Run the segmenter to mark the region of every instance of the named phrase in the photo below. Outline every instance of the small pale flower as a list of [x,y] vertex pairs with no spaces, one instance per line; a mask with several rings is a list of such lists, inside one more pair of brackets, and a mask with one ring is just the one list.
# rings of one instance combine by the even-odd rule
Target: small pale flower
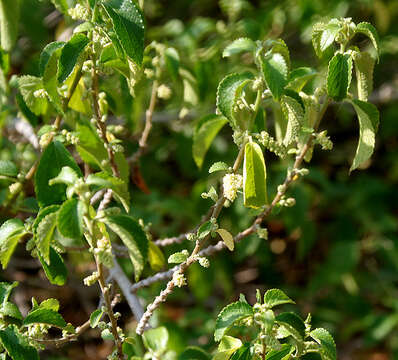
[[224,194],[227,199],[232,202],[234,201],[237,195],[237,191],[243,186],[243,178],[241,175],[235,174],[226,174],[223,179],[223,182]]

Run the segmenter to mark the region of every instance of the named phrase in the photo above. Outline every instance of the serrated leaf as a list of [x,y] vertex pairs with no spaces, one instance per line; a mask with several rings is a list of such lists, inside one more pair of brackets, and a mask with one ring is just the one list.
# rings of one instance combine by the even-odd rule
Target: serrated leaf
[[213,164],[212,164],[210,168],[209,169],[209,173],[213,173],[219,171],[226,171],[230,168],[229,167],[226,163],[222,162],[217,162]]
[[341,101],[347,97],[347,93],[351,82],[352,70],[352,58],[347,54],[336,53],[332,58],[329,63],[327,79],[327,89],[328,95],[337,101]]
[[362,22],[358,24],[357,24],[355,32],[357,33],[361,33],[367,36],[371,41],[376,50],[377,54],[378,57],[380,53],[380,42],[378,33],[375,27],[369,23],[367,22]]
[[254,142],[248,142],[245,146],[243,177],[244,203],[246,207],[258,208],[265,205],[267,202],[266,175],[266,169],[262,151],[259,145]]
[[77,173],[70,167],[68,166],[63,166],[59,174],[54,178],[49,180],[49,185],[51,186],[55,184],[75,185],[73,184],[75,184],[79,177]]
[[324,23],[315,23],[312,29],[312,44],[314,49],[317,56],[320,57],[322,56],[321,45],[321,40],[322,34],[326,26],[326,24]]
[[59,302],[57,299],[51,298],[45,300],[40,303],[40,305],[38,305],[36,301],[32,297],[32,303],[34,304],[32,308],[32,311],[38,309],[48,309],[57,312],[59,311]]
[[379,123],[379,113],[377,109],[373,104],[359,100],[355,99],[351,101],[351,103],[356,111],[360,127],[360,131],[359,140],[355,156],[352,164],[350,170],[350,172],[358,168],[362,164],[370,158],[373,152],[375,145],[375,135],[378,129]]
[[283,304],[290,303],[294,303],[292,304],[296,303],[288,297],[282,290],[278,289],[269,289],[264,295],[264,304],[269,308]]
[[108,227],[118,235],[128,250],[134,269],[136,281],[138,280],[147,260],[148,252],[148,240],[145,233],[137,221],[126,215],[106,216],[103,221]]
[[210,360],[210,355],[200,348],[191,346],[187,348],[178,356],[178,360]]
[[201,168],[206,154],[211,144],[218,133],[228,120],[222,116],[214,115],[208,115],[199,120],[198,124],[195,129],[193,137],[192,153],[195,162],[198,167]]
[[95,328],[97,327],[99,322],[100,322],[102,317],[103,317],[104,313],[101,309],[96,309],[90,316],[90,326],[91,328]]
[[4,270],[6,268],[13,253],[14,252],[19,240],[22,236],[26,234],[25,227],[20,219],[14,218],[16,219],[10,219],[6,221],[1,225],[0,230],[0,262]]
[[271,51],[261,60],[262,64],[262,71],[266,84],[272,95],[275,100],[279,101],[283,93],[284,87],[286,86],[288,77],[288,64],[284,56],[279,53],[275,53]]
[[341,27],[338,23],[334,22],[329,22],[324,28],[320,37],[319,46],[320,51],[323,52],[334,42],[336,36],[339,32],[341,28]]
[[64,166],[67,166],[73,169],[78,175],[80,177],[82,176],[80,168],[77,165],[73,158],[66,149],[63,144],[57,141],[54,141],[47,146],[42,155],[35,175],[35,189],[39,205],[42,207],[63,202],[66,198],[65,192],[66,186],[62,184],[49,185],[49,180],[57,177]]
[[157,246],[152,242],[150,240],[149,244],[148,255],[148,260],[151,268],[155,271],[160,271],[164,266],[166,262],[163,253],[158,246]]
[[85,207],[82,201],[81,201],[76,198],[72,198],[64,202],[58,212],[57,219],[57,226],[60,233],[64,236],[68,238],[75,239],[80,239],[83,234],[83,216]]
[[287,121],[286,131],[283,143],[286,146],[288,146],[298,137],[301,125],[304,119],[304,112],[302,107],[297,100],[290,96],[283,95],[281,99],[281,107],[284,115]]
[[29,341],[20,333],[15,325],[10,325],[5,329],[0,331],[0,341],[5,350],[12,360],[40,360],[36,349],[29,345]]
[[57,312],[51,309],[43,308],[38,308],[38,309],[31,311],[25,318],[22,325],[27,326],[33,324],[44,324],[60,328],[64,328],[67,324],[61,315]]
[[12,161],[8,160],[0,160],[0,175],[5,176],[12,177],[16,177],[18,174],[18,170],[16,166]]
[[78,61],[86,47],[90,41],[84,34],[78,33],[73,36],[62,48],[59,60],[58,70],[58,74],[57,78],[59,83],[63,83],[72,73]]
[[18,286],[18,282],[14,281],[13,283],[1,282],[0,283],[0,305],[2,306],[6,303],[7,303],[13,289]]
[[62,48],[65,44],[65,42],[61,41],[54,41],[56,42],[52,42],[45,46],[45,47],[41,53],[40,56],[39,64],[39,68],[41,76],[43,76],[47,65],[51,57],[58,49]]
[[303,320],[296,314],[292,312],[284,312],[275,317],[275,321],[281,325],[285,327],[285,328],[293,337],[298,338],[301,340],[304,339],[305,335],[305,325]]
[[33,235],[35,236],[37,233],[37,228],[42,219],[47,215],[51,213],[56,212],[59,210],[60,206],[58,205],[53,205],[43,208],[41,208],[32,226]]
[[51,284],[61,286],[65,285],[67,278],[67,269],[60,254],[50,247],[49,254],[49,263],[48,265],[39,252],[39,259],[42,265],[44,271],[48,280],[49,280]]
[[228,75],[220,82],[218,86],[217,93],[216,104],[219,111],[230,121],[232,126],[235,127],[237,126],[236,120],[234,116],[234,109],[237,100],[240,96],[245,85],[249,82],[254,79],[253,73],[248,72],[242,73],[236,73]]
[[189,255],[184,252],[177,252],[169,256],[168,261],[168,263],[173,264],[178,264],[182,263],[187,260],[188,256]]
[[216,321],[214,337],[217,342],[221,340],[221,339],[229,329],[233,326],[235,322],[241,320],[250,316],[253,316],[254,312],[252,308],[248,303],[239,301],[228,305],[222,309],[217,318]]
[[230,232],[224,229],[218,229],[217,232],[221,237],[224,242],[224,243],[229,250],[232,251],[234,250],[234,245],[235,245],[233,236],[232,235]]
[[240,38],[235,40],[225,48],[222,55],[223,57],[227,57],[244,52],[252,52],[256,50],[256,45],[254,41],[249,38]]
[[138,65],[142,64],[144,48],[145,26],[145,21],[143,13],[137,4],[132,0],[112,0],[102,3],[107,13],[112,20],[114,30],[121,45],[127,56],[131,59]]
[[23,318],[21,313],[17,306],[13,303],[9,302],[5,302],[0,309],[0,313],[4,316],[12,317],[13,318],[18,320],[22,320]]
[[168,331],[164,326],[153,329],[151,329],[147,331],[143,334],[143,339],[145,346],[153,351],[161,353],[165,350],[167,349],[167,345],[169,337]]
[[25,103],[28,107],[35,115],[39,116],[46,113],[48,107],[47,98],[35,97],[34,94],[36,90],[42,90],[43,86],[42,79],[29,75],[25,75],[27,76],[22,76],[18,78],[19,89],[21,93]]
[[373,89],[373,73],[375,61],[371,55],[365,52],[355,52],[353,56],[357,81],[358,99],[366,102]]
[[50,244],[53,237],[54,232],[57,222],[57,213],[54,212],[47,215],[42,219],[38,225],[37,229],[36,238],[36,244],[37,248],[45,262],[48,264],[50,263]]
[[266,355],[265,360],[286,360],[290,359],[290,356],[293,351],[294,351],[294,347],[288,344],[283,344],[281,349],[279,350],[272,350]]
[[2,49],[9,52],[13,47],[17,39],[18,35],[18,30],[20,14],[20,0],[2,0],[0,3],[0,44]]
[[328,331],[322,328],[318,328],[311,331],[310,335],[315,341],[319,343],[321,347],[321,351],[322,359],[325,360],[335,360],[337,359],[337,355],[336,346],[333,338]]

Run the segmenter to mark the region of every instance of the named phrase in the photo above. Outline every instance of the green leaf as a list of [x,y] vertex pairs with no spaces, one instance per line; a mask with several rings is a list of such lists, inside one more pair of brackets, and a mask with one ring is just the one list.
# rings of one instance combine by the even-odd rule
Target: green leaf
[[0,0],[0,40],[1,48],[8,52],[11,51],[17,39],[18,35],[18,29],[20,14],[20,0]]
[[224,335],[221,340],[219,344],[218,349],[219,352],[223,352],[229,350],[234,350],[234,351],[242,346],[242,343],[240,339],[232,337],[233,336]]
[[230,232],[224,229],[218,229],[217,232],[220,236],[224,242],[224,243],[229,250],[232,251],[234,250],[234,245],[235,245],[233,236],[232,235]]
[[22,76],[18,78],[19,89],[25,102],[28,107],[35,115],[39,116],[45,114],[47,110],[48,106],[47,97],[43,98],[34,96],[35,91],[43,89],[42,79],[34,76],[26,75],[27,76]]
[[299,135],[299,131],[303,122],[304,118],[304,113],[303,108],[297,100],[290,96],[283,95],[281,99],[281,105],[282,111],[284,115],[287,120],[287,124],[285,136],[283,142],[284,146],[289,146]]
[[180,59],[179,55],[176,49],[171,47],[165,50],[164,55],[166,66],[173,80],[175,81],[179,78]]
[[157,352],[161,353],[167,349],[167,345],[169,337],[167,329],[164,327],[158,327],[158,328],[147,330],[143,335],[143,339],[145,346],[155,352]]
[[193,142],[192,149],[193,157],[197,166],[201,168],[206,154],[215,137],[228,120],[222,116],[214,115],[208,115],[199,120],[198,124],[195,129],[193,137]]
[[49,185],[49,180],[58,176],[64,166],[67,166],[73,169],[78,175],[80,177],[82,176],[81,171],[72,157],[62,143],[55,141],[47,146],[42,155],[35,175],[35,189],[38,202],[41,207],[47,206],[53,204],[62,203],[66,198],[65,192],[66,186],[62,184]]
[[187,254],[183,252],[177,252],[169,256],[168,261],[168,263],[172,263],[179,264],[184,262],[188,258],[188,254]]
[[37,227],[36,240],[36,245],[39,252],[42,257],[47,264],[50,264],[50,244],[53,237],[54,232],[57,222],[57,213],[53,212],[44,217],[40,222]]
[[327,89],[328,95],[337,101],[341,101],[347,97],[347,93],[351,82],[352,70],[352,58],[347,54],[336,53],[332,58],[329,63],[327,78]]
[[321,348],[321,352],[322,358],[324,360],[335,360],[337,359],[337,355],[336,346],[334,341],[333,338],[328,331],[322,328],[318,328],[311,331],[310,335],[316,342],[320,344]]
[[6,221],[1,225],[0,230],[0,262],[4,270],[6,268],[13,253],[14,252],[19,240],[22,236],[26,234],[25,227],[20,219],[14,218],[16,219],[10,219]]
[[45,308],[39,308],[28,313],[23,322],[23,325],[26,326],[33,324],[44,324],[60,328],[64,328],[67,324],[63,318],[58,312],[51,309]]
[[353,56],[357,81],[358,99],[366,102],[373,89],[373,73],[375,61],[371,55],[366,52],[354,52]]
[[294,91],[299,92],[303,89],[306,84],[313,79],[314,79],[317,74],[317,73],[313,68],[305,67],[301,67],[295,69],[291,71],[287,88]]
[[267,354],[265,358],[267,360],[286,360],[290,359],[290,356],[293,351],[294,351],[294,347],[288,344],[283,344],[281,349],[279,350],[272,350],[268,353]]
[[58,205],[52,205],[41,209],[40,210],[34,222],[33,221],[32,230],[35,237],[37,233],[37,228],[42,219],[47,215],[51,213],[56,212],[59,210],[60,206]]
[[197,231],[197,236],[200,238],[198,239],[203,239],[210,234],[213,228],[213,225],[211,221],[207,221],[201,225]]
[[258,208],[265,205],[267,202],[266,177],[266,169],[262,151],[259,145],[254,142],[248,142],[245,146],[243,177],[244,203],[246,207]]
[[146,262],[148,254],[148,240],[146,235],[142,228],[136,220],[126,215],[106,216],[103,221],[113,231],[118,235],[129,251],[130,258],[134,268],[135,276],[136,280],[138,280]]
[[55,6],[58,11],[65,15],[69,16],[68,11],[69,8],[67,0],[50,0],[53,5]]
[[359,140],[355,156],[352,164],[350,170],[350,172],[356,169],[370,158],[373,152],[375,145],[375,135],[378,129],[379,123],[379,113],[377,109],[373,104],[359,100],[354,99],[351,102],[357,114],[360,127],[360,131]]
[[20,334],[16,326],[10,325],[5,329],[0,331],[0,341],[7,353],[11,358],[13,360],[39,360],[39,357],[37,351],[34,347],[30,346],[27,338]]
[[223,57],[227,57],[244,52],[254,52],[256,49],[256,45],[254,41],[248,38],[240,38],[235,40],[225,48],[222,55]]
[[334,19],[332,19],[324,28],[320,37],[319,46],[320,51],[323,52],[334,42],[336,36],[339,32],[341,28],[341,27],[338,20]]
[[365,22],[360,22],[362,23],[357,24],[355,32],[357,33],[361,33],[367,36],[371,41],[376,50],[377,54],[378,57],[380,53],[380,42],[378,33],[374,26],[369,23]]
[[16,103],[18,107],[18,108],[23,116],[33,127],[37,126],[39,120],[38,119],[37,115],[33,113],[27,105],[22,95],[18,92],[15,97]]
[[33,305],[32,307],[32,311],[38,309],[48,309],[57,312],[59,311],[59,302],[57,299],[51,298],[45,300],[40,303],[40,305],[39,306],[33,297],[32,300]]
[[59,60],[58,71],[58,76],[57,78],[59,83],[62,83],[71,75],[83,52],[90,41],[84,34],[78,33],[73,36],[62,48]]
[[321,50],[321,40],[322,34],[327,24],[319,22],[321,23],[315,23],[312,29],[312,44],[316,54],[319,57],[321,57],[323,52]]
[[192,347],[194,346],[186,348],[178,357],[178,360],[210,360],[210,355],[208,355],[205,351],[198,347]]
[[279,101],[283,93],[284,88],[287,84],[288,74],[288,64],[285,58],[282,54],[275,52],[270,51],[265,57],[261,59],[262,65],[262,72],[267,86],[275,100]]
[[272,308],[279,305],[289,303],[294,303],[292,304],[296,303],[288,297],[282,290],[278,289],[268,289],[264,296],[264,303],[268,308]]
[[52,56],[58,49],[62,48],[65,44],[65,42],[61,41],[54,41],[56,42],[52,42],[45,46],[45,47],[40,55],[39,66],[39,68],[41,76],[43,76],[45,72],[45,70]]
[[136,64],[140,65],[142,64],[144,48],[145,26],[145,21],[143,13],[137,4],[132,0],[111,0],[104,3],[102,3],[107,13],[112,20],[114,30],[120,43],[128,57],[133,60]]
[[85,208],[84,203],[76,198],[72,198],[64,202],[58,212],[57,219],[57,226],[60,233],[64,236],[68,238],[75,239],[80,239],[83,234],[83,216]]
[[253,356],[251,355],[250,348],[250,344],[245,344],[240,348],[234,352],[235,353],[231,356],[230,360],[253,360]]
[[217,162],[213,164],[212,164],[210,168],[209,169],[209,173],[211,173],[219,171],[228,171],[229,167],[226,163],[222,162]]
[[254,315],[252,307],[248,303],[239,301],[228,305],[220,312],[216,320],[215,330],[214,337],[216,342],[220,341],[227,331],[233,326],[235,322]]
[[160,271],[164,266],[166,262],[163,253],[158,246],[157,246],[151,241],[149,241],[148,256],[148,260],[151,267],[153,271]]
[[16,177],[18,174],[18,170],[16,166],[12,161],[8,160],[0,160],[0,175],[5,176],[12,177]]
[[22,320],[23,318],[21,313],[17,306],[13,303],[9,302],[5,302],[0,309],[0,313],[4,316],[7,316],[18,320]]
[[296,314],[292,312],[284,312],[275,317],[275,321],[284,327],[293,337],[301,340],[304,339],[305,335],[305,325],[303,320]]
[[101,320],[102,316],[103,318],[104,312],[100,309],[96,309],[90,316],[90,324],[91,328],[96,328]]
[[217,91],[216,105],[221,114],[225,116],[231,123],[232,127],[237,127],[237,123],[234,114],[234,109],[237,100],[241,95],[243,89],[247,83],[254,79],[253,73],[248,72],[242,73],[236,73],[228,75],[219,83]]
[[48,181],[50,186],[57,184],[73,185],[75,184],[79,177],[77,173],[70,167],[68,166],[64,166],[56,177]]
[[39,259],[42,265],[44,271],[47,277],[51,284],[61,286],[65,285],[67,278],[67,269],[65,265],[61,255],[50,246],[49,255],[49,263],[48,265],[39,252]]
[[0,282],[0,305],[2,306],[6,303],[7,303],[13,289],[18,286],[18,282],[14,281],[16,282],[10,283],[4,282]]
[[301,360],[322,360],[322,358],[320,354],[312,352],[310,352],[304,355],[299,358]]

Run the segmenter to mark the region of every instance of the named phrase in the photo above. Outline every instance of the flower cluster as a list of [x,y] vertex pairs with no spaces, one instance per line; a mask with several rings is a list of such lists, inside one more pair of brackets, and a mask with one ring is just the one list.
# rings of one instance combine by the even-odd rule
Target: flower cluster
[[243,178],[241,175],[237,174],[226,174],[223,179],[223,184],[224,194],[227,199],[232,202],[236,199],[237,193],[237,192],[243,185]]
[[287,152],[287,148],[282,144],[281,144],[274,139],[268,132],[264,131],[262,131],[257,137],[261,144],[266,148],[280,157],[283,158],[286,156]]

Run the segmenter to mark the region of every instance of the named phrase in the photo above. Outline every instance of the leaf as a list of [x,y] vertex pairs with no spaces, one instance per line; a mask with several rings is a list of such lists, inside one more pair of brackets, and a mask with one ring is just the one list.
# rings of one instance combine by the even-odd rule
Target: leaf
[[143,335],[143,341],[146,347],[150,349],[155,352],[161,353],[167,349],[167,345],[169,337],[168,331],[164,326],[153,329],[147,330]]
[[19,109],[19,110],[23,116],[33,127],[37,126],[38,122],[38,118],[30,109],[27,105],[22,95],[18,92],[15,97],[16,103]]
[[226,76],[218,85],[216,103],[218,109],[230,122],[233,127],[237,126],[236,120],[234,116],[234,109],[237,100],[241,95],[243,89],[247,83],[254,79],[253,73],[249,72],[245,72],[243,73],[234,73]]
[[308,82],[312,80],[317,74],[317,73],[313,68],[305,67],[301,67],[295,69],[291,71],[287,88],[297,92],[300,92]]
[[5,176],[12,177],[16,177],[18,174],[18,170],[16,166],[12,161],[8,160],[0,160],[0,175]]
[[45,46],[45,47],[41,53],[40,56],[39,64],[39,68],[41,76],[43,76],[46,68],[50,59],[54,53],[65,45],[65,42],[61,41],[54,41],[56,42],[52,42]]
[[132,0],[112,0],[102,3],[107,13],[112,20],[114,30],[120,43],[124,50],[127,56],[131,59],[138,65],[142,64],[144,49],[145,25],[144,15],[138,5]]
[[59,83],[63,83],[72,73],[78,61],[86,47],[90,41],[84,34],[78,33],[73,36],[62,48],[59,60],[58,71],[58,76],[57,78]]
[[240,38],[235,40],[225,48],[222,55],[223,57],[227,57],[244,52],[254,52],[256,49],[256,45],[254,41],[248,38]]
[[206,154],[215,137],[228,120],[222,116],[214,115],[208,115],[200,119],[196,127],[194,132],[193,139],[192,151],[194,160],[197,166],[201,168]]
[[310,335],[315,341],[319,343],[321,347],[321,351],[322,359],[325,360],[335,360],[337,359],[337,355],[336,346],[334,341],[333,338],[328,331],[322,328],[318,328],[311,331]]
[[0,230],[0,261],[3,269],[6,268],[13,253],[14,252],[19,240],[22,236],[26,234],[24,225],[20,219],[14,218],[16,219],[10,219],[6,221],[1,225]]
[[375,145],[375,135],[378,129],[379,123],[379,113],[377,109],[373,104],[359,100],[355,99],[351,101],[351,102],[357,114],[360,127],[360,131],[359,140],[355,156],[352,164],[350,170],[350,172],[358,168],[362,164],[370,158],[373,152]]
[[[48,309],[57,312],[59,311],[59,302],[58,300],[53,298],[49,298],[41,302],[39,306],[36,301],[35,304],[32,308],[32,311],[38,309]],[[32,298],[32,303],[34,303],[34,298]]]
[[284,88],[287,84],[288,72],[288,64],[285,59],[283,55],[279,53],[275,53],[271,51],[261,60],[262,64],[262,71],[266,84],[275,100],[279,101],[283,93]]
[[253,360],[253,356],[251,355],[250,348],[250,344],[244,344],[240,349],[236,350],[232,356],[231,356],[230,360]]
[[378,33],[374,26],[367,22],[362,22],[358,24],[357,24],[355,32],[357,33],[361,33],[367,36],[371,41],[376,50],[377,54],[378,58],[379,57],[380,51],[380,42]]
[[8,52],[11,51],[17,39],[18,35],[18,29],[20,14],[20,0],[0,0],[0,40],[1,48]]
[[265,304],[267,308],[272,308],[279,305],[283,304],[290,303],[294,304],[295,302],[288,297],[282,290],[278,289],[268,289],[264,296],[264,304]]
[[332,22],[333,20],[326,25],[325,25],[324,29],[322,32],[319,43],[319,48],[321,52],[324,52],[334,41],[336,36],[339,32],[341,28],[341,27],[337,20],[337,22]]
[[290,359],[290,356],[293,351],[294,351],[294,347],[288,344],[283,344],[281,350],[272,350],[266,355],[265,360],[286,360]]
[[168,264],[169,263],[179,264],[184,262],[187,260],[188,256],[189,255],[184,252],[177,252],[169,256],[168,260]]
[[136,280],[138,280],[146,262],[148,254],[148,240],[144,231],[135,219],[125,215],[106,216],[103,221],[113,231],[117,234],[128,249],[131,261],[133,265]]
[[299,135],[299,131],[303,122],[304,118],[304,112],[302,107],[297,100],[290,96],[283,95],[281,99],[281,107],[284,115],[287,120],[287,124],[285,136],[283,142],[284,146],[289,146]]
[[347,54],[336,53],[332,58],[329,63],[327,78],[327,89],[328,95],[337,101],[340,101],[347,97],[347,92],[349,88],[351,82],[352,66],[352,61],[351,57]]
[[68,8],[69,8],[67,0],[50,0],[56,8],[57,10],[65,15],[69,15],[68,12]]
[[180,58],[178,53],[176,49],[171,47],[169,47],[164,51],[164,55],[166,66],[173,80],[175,81],[177,80],[179,76]]
[[19,333],[15,325],[10,325],[5,329],[0,331],[0,341],[7,353],[11,358],[13,360],[40,360],[36,349],[29,345],[28,339]]
[[76,198],[72,198],[64,202],[58,212],[57,221],[57,226],[60,233],[64,236],[68,238],[75,239],[80,239],[83,235],[83,216],[85,208],[84,203]]
[[41,209],[40,210],[32,226],[33,235],[36,236],[37,232],[37,228],[42,219],[47,215],[51,213],[56,212],[59,210],[60,206],[58,205],[52,205]]
[[0,283],[0,305],[2,306],[6,303],[7,303],[13,289],[18,286],[18,282],[14,281],[13,283],[1,282]]
[[327,24],[319,22],[321,23],[315,23],[312,29],[312,44],[316,54],[319,57],[321,57],[323,52],[321,50],[321,40],[322,34]]
[[373,73],[375,61],[371,55],[365,52],[355,52],[353,56],[355,67],[357,81],[358,99],[366,102],[373,89]]
[[210,360],[210,355],[208,355],[205,351],[198,347],[197,347],[192,346],[187,348],[178,356],[178,360]]
[[44,324],[60,328],[64,328],[67,324],[63,318],[58,312],[51,309],[45,308],[38,308],[38,309],[31,311],[25,318],[22,325],[27,326],[33,324]]
[[245,148],[243,178],[244,204],[246,207],[259,208],[267,203],[266,176],[266,169],[262,151],[259,145],[254,142],[248,142],[245,146]]
[[41,256],[47,264],[50,264],[50,244],[53,237],[54,232],[57,222],[56,223],[57,217],[57,213],[53,212],[45,216],[40,222],[37,228],[36,241],[36,245],[39,252]]
[[157,246],[151,241],[149,241],[148,258],[149,263],[153,271],[160,271],[164,266],[166,262],[163,253],[158,246]]
[[67,278],[67,269],[60,254],[53,249],[53,247],[50,247],[49,254],[49,263],[48,265],[39,252],[39,259],[42,265],[44,271],[47,277],[51,284],[61,286],[65,285]]
[[42,90],[43,86],[42,79],[34,76],[26,75],[27,76],[22,76],[18,78],[18,83],[19,89],[25,102],[28,107],[35,115],[39,116],[46,113],[48,107],[47,98],[35,97],[34,94],[36,90]]
[[221,339],[229,329],[233,326],[236,321],[239,321],[250,316],[253,316],[254,313],[252,307],[248,303],[239,301],[228,305],[222,309],[217,318],[216,321],[214,337],[217,342],[221,340]]
[[56,177],[48,181],[50,186],[57,184],[74,185],[78,179],[79,178],[77,174],[72,168],[68,166],[64,166]]
[[293,337],[301,340],[304,339],[305,335],[305,325],[302,319],[296,314],[292,312],[284,312],[275,317],[275,321],[284,327]]
[[1,306],[0,312],[3,316],[7,316],[18,320],[22,320],[23,318],[21,313],[17,306],[13,303],[9,302],[5,302],[2,307]]
[[222,162],[215,162],[217,163],[213,163],[209,169],[209,173],[211,173],[219,171],[228,171],[229,167],[226,163]]
[[224,335],[221,340],[218,347],[218,351],[221,352],[233,349],[234,351],[242,346],[242,343],[240,339],[232,337],[233,336]]
[[210,234],[213,228],[213,225],[211,221],[207,221],[201,225],[197,231],[197,235],[199,239],[203,239]]
[[235,245],[233,236],[232,235],[230,232],[224,229],[218,229],[217,232],[220,235],[224,242],[227,248],[231,251],[235,250],[234,249],[234,245]]
[[64,166],[67,166],[73,169],[78,175],[80,177],[82,176],[80,168],[77,165],[73,158],[66,149],[63,144],[57,141],[54,141],[47,146],[42,155],[35,175],[35,189],[39,205],[42,207],[63,202],[66,198],[65,192],[66,186],[62,184],[49,185],[49,180],[58,176]]
[[104,312],[100,309],[96,309],[90,316],[90,327],[92,328],[96,328],[101,320],[102,316],[103,318]]

